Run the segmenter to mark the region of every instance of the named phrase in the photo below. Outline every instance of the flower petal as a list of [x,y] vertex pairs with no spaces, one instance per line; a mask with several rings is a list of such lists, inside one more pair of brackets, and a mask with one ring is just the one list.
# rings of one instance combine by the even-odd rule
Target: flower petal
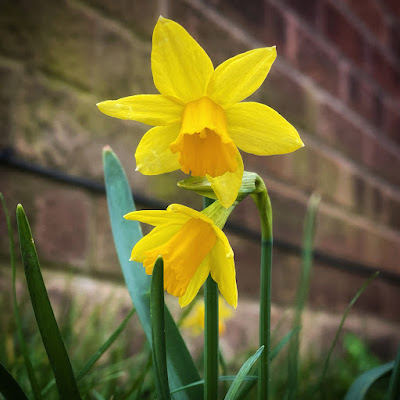
[[182,225],[180,224],[171,224],[154,228],[151,232],[138,241],[132,250],[130,260],[133,261],[143,262],[147,256],[144,253],[157,247],[160,246],[166,242],[181,229]]
[[278,113],[268,106],[254,102],[248,102],[235,105],[226,110],[226,113],[229,135],[240,149],[246,152],[258,155],[266,155],[283,154],[292,152],[304,146],[295,128]]
[[214,192],[218,199],[225,208],[229,208],[233,204],[237,197],[242,182],[243,170],[244,170],[242,158],[238,150],[236,158],[238,164],[238,168],[234,173],[227,172],[220,176],[214,178],[208,175],[206,176],[209,181]]
[[189,34],[182,26],[171,20],[160,17],[154,30],[153,36],[151,60],[154,84],[161,94],[174,97],[179,99],[186,103],[197,99],[205,95],[208,82],[213,72],[213,66],[211,60],[202,48]]
[[187,305],[192,301],[207,278],[210,272],[210,255],[205,257],[205,258],[199,266],[196,271],[190,282],[184,295],[179,298],[179,303],[181,307],[185,307]]
[[183,110],[183,105],[166,96],[160,95],[137,95],[117,99],[119,100],[108,100],[97,104],[97,106],[101,112],[112,117],[127,120],[135,120],[146,124],[155,126],[162,125],[166,125],[180,121]]
[[215,226],[214,221],[203,213],[186,206],[178,204],[172,204],[168,206],[168,211],[173,211],[173,212],[185,215],[188,218],[193,218],[200,219],[214,226]]
[[170,172],[181,168],[178,159],[178,155],[171,152],[169,147],[170,143],[174,141],[179,133],[179,124],[172,124],[167,126],[155,127],[149,130],[143,137],[139,143],[135,155],[137,167],[136,169],[143,174],[148,175],[155,175]]
[[211,277],[217,282],[219,290],[227,302],[229,304],[236,309],[238,298],[238,294],[236,280],[236,274],[232,249],[231,248],[227,239],[223,240],[219,236],[211,252]]
[[223,107],[238,103],[249,96],[258,89],[265,79],[276,57],[276,47],[271,47],[256,49],[243,53],[229,59],[217,67],[210,80],[207,90],[207,94],[210,98]]
[[130,212],[123,217],[128,220],[140,221],[140,222],[155,226],[169,224],[177,224],[179,223],[183,225],[190,217],[183,213],[174,213],[170,211],[166,210],[143,210],[139,211]]

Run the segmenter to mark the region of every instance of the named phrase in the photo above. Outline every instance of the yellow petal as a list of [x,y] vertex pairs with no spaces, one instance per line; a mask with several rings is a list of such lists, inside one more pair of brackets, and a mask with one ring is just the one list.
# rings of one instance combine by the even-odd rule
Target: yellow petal
[[243,160],[238,150],[236,158],[238,166],[237,170],[234,172],[227,172],[220,176],[214,178],[208,175],[206,176],[211,185],[214,192],[218,199],[225,208],[229,208],[233,204],[237,197],[239,190],[241,186],[243,173]]
[[236,281],[236,274],[233,256],[233,252],[227,240],[222,241],[219,236],[211,252],[211,277],[217,282],[219,290],[227,302],[229,304],[236,309],[237,305],[238,295]]
[[155,175],[170,172],[181,168],[178,159],[178,155],[171,152],[169,147],[170,143],[175,140],[179,133],[179,124],[172,124],[172,125],[157,127],[150,129],[142,138],[137,148],[135,155],[137,167],[137,170],[143,174],[148,175]]
[[213,66],[211,61],[207,54],[182,26],[171,20],[160,17],[157,23],[153,33],[151,61],[154,83],[161,94],[174,97],[179,99],[186,103],[197,99],[205,95],[208,82],[213,72]]
[[148,234],[138,241],[132,250],[130,260],[132,261],[143,262],[147,256],[144,253],[153,249],[163,244],[172,238],[171,237],[177,233],[182,226],[179,224],[172,224],[168,225],[165,225],[155,228]]
[[166,210],[143,210],[139,211],[130,212],[123,217],[128,220],[140,221],[140,222],[155,226],[167,224],[183,224],[191,217],[187,215],[182,213],[174,213],[170,211]]
[[197,269],[190,282],[187,288],[186,292],[183,296],[179,298],[179,303],[181,307],[185,307],[187,305],[192,301],[207,278],[210,272],[210,256],[207,256],[200,265]]
[[233,106],[226,110],[227,121],[229,134],[237,146],[242,150],[246,152],[258,155],[266,155],[283,154],[292,152],[304,146],[295,128],[278,113],[268,106],[259,103],[251,102],[245,102]]
[[265,79],[276,57],[276,48],[274,47],[255,49],[238,55],[229,59],[217,67],[210,80],[207,90],[207,95],[217,103],[224,107],[237,103],[246,98],[258,89]]
[[109,116],[121,119],[138,121],[152,126],[167,125],[173,123],[179,122],[180,120],[183,109],[183,105],[166,96],[160,95],[138,95],[121,98],[117,100],[109,100],[96,104],[100,111]]
[[214,226],[215,227],[214,221],[210,218],[202,213],[195,210],[189,207],[183,205],[177,204],[172,204],[168,207],[168,211],[172,211],[178,214],[182,214],[188,217],[189,218],[193,218],[200,219]]

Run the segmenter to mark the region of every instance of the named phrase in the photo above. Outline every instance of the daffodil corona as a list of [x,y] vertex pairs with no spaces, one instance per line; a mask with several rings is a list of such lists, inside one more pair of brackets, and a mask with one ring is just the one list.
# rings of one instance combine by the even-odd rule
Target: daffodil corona
[[[225,235],[215,221],[206,213],[216,207],[210,207],[202,212],[198,212],[190,208],[176,204],[171,204],[166,211],[159,210],[149,211],[150,210],[132,212],[125,215],[125,219],[140,221],[156,227],[136,244],[132,251],[131,260],[142,262],[147,274],[151,275],[155,261],[160,254],[163,258],[164,264],[164,288],[171,294],[179,298],[180,305],[183,307],[190,303],[196,295],[210,273],[213,279],[217,282],[220,292],[229,304],[236,309],[238,296],[237,291],[233,251]],[[227,210],[226,218],[223,217],[222,226],[229,214]]]
[[182,26],[171,20],[160,17],[154,29],[152,47],[151,61],[154,84],[161,94],[153,95],[139,95],[101,102],[97,106],[103,113],[117,118],[135,120],[154,126],[142,137],[135,154],[138,171],[149,176],[179,169],[193,176],[206,176],[212,188],[224,207],[232,206],[240,187],[243,173],[243,163],[238,148],[246,152],[258,155],[269,155],[289,153],[304,146],[295,128],[279,114],[268,106],[254,102],[240,103],[258,89],[265,79],[276,57],[276,47],[254,49],[229,59],[215,69],[207,54]]

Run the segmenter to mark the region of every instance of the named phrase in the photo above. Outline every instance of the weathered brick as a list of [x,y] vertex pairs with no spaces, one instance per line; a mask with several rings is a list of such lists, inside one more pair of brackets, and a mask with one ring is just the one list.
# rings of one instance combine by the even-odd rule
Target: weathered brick
[[304,18],[312,27],[316,22],[318,13],[318,9],[320,2],[317,0],[310,0],[301,2],[294,0],[284,0],[284,3],[288,5],[291,8],[295,10],[297,14]]
[[216,24],[209,21],[203,15],[188,4],[181,0],[178,0],[170,3],[169,13],[172,19],[182,24],[207,52],[213,62],[215,67],[227,59],[250,49],[247,46],[233,37],[230,33],[225,31]]
[[339,63],[335,56],[314,37],[311,33],[307,32],[298,25],[296,26],[296,50],[295,65],[300,71],[309,76],[319,85],[333,94],[338,95],[339,69]]
[[157,0],[149,0],[145,1],[137,0],[122,0],[118,1],[96,0],[84,0],[84,2],[103,13],[104,13],[107,18],[111,17],[122,23],[136,35],[146,40],[150,40],[155,25],[160,14]]
[[8,3],[6,13],[2,13],[4,21],[0,29],[3,39],[0,45],[0,52],[7,55],[23,60],[25,67],[29,70],[39,69],[62,80],[66,80],[85,90],[90,90],[103,96],[116,97],[150,90],[154,90],[151,77],[150,62],[150,43],[146,45],[115,28],[113,24],[108,24],[94,13],[90,13],[76,3],[66,2],[55,4],[47,0],[42,0],[35,6],[36,12],[31,12],[32,3],[25,1]]
[[20,65],[13,63],[0,62],[0,102],[2,106],[0,109],[0,122],[1,126],[0,143],[0,149],[6,147],[11,147],[13,143],[15,127],[15,123],[17,118],[16,108],[16,104],[20,90],[20,85],[22,78],[22,69]]
[[75,189],[60,189],[50,189],[44,192],[40,192],[36,194],[36,222],[34,226],[35,240],[39,253],[44,259],[61,263],[68,263],[85,267],[87,260],[89,249],[89,245],[91,201],[89,197],[82,191]]
[[392,22],[392,25],[390,26],[389,41],[390,47],[392,51],[396,57],[400,57],[400,23],[398,22]]
[[328,40],[329,40],[350,59],[354,61],[357,65],[362,66],[364,61],[365,49],[365,42],[363,37],[350,21],[343,15],[339,9],[326,0],[323,5],[322,14],[322,32]]
[[370,74],[386,91],[394,96],[398,99],[400,98],[400,68],[387,58],[378,48],[369,45],[368,50],[368,56],[366,59],[365,68]]
[[281,8],[262,0],[258,0],[248,3],[238,0],[231,1],[227,0],[206,0],[206,2],[216,9],[222,14],[230,19],[233,23],[237,24],[251,33],[268,46],[277,45],[278,51],[282,52],[286,41],[286,20]]
[[383,3],[388,10],[390,14],[392,14],[396,15],[397,18],[400,18],[400,5],[398,1],[396,0],[383,0]]
[[385,19],[384,11],[381,6],[379,2],[375,0],[365,0],[362,2],[355,0],[345,0],[351,10],[365,25],[382,43],[386,43],[387,37],[387,27]]
[[398,145],[400,145],[400,134],[399,136],[400,128],[400,112],[398,108],[392,103],[387,102],[384,106],[383,117],[383,125],[384,133],[394,142]]

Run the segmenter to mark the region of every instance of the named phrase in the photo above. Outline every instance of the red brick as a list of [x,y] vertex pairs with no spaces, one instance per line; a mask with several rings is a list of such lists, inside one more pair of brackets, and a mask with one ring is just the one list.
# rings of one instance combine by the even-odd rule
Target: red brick
[[368,81],[359,76],[358,71],[350,70],[347,75],[348,84],[347,85],[348,90],[347,101],[351,108],[378,127],[382,126],[383,116],[383,108],[381,95],[376,90]]
[[87,195],[78,190],[55,189],[51,189],[43,193],[38,194],[36,198],[37,215],[34,230],[34,236],[40,256],[49,261],[55,261],[61,263],[69,263],[84,266],[88,255],[89,245],[90,201]]
[[362,66],[364,59],[364,47],[365,45],[364,40],[360,33],[356,30],[350,21],[334,6],[330,2],[325,2],[322,13],[322,30],[325,37],[329,40],[350,59],[360,66]]
[[281,2],[287,4],[291,8],[300,16],[307,21],[310,25],[314,25],[317,19],[318,7],[320,3],[318,0],[309,0],[305,1],[291,0],[285,0]]
[[[232,20],[233,23],[241,26],[261,40],[268,46],[276,45],[279,52],[284,48],[286,39],[286,20],[280,8],[263,0],[257,0],[250,2],[244,2],[241,0],[206,0],[206,2],[218,10],[222,14]],[[173,1],[171,7],[176,6]]]
[[397,58],[400,58],[400,22],[393,22],[390,28],[390,37],[389,41],[390,47],[392,51]]
[[358,0],[346,0],[346,1],[350,8],[354,13],[381,42],[385,44],[387,37],[387,27],[385,21],[385,16],[380,3],[375,0],[363,0],[362,2]]
[[386,103],[384,109],[384,124],[383,122],[384,133],[392,140],[400,146],[400,112],[399,108],[395,106],[391,103]]
[[323,137],[328,144],[336,148],[348,156],[356,160],[362,160],[362,153],[360,150],[362,146],[364,135],[363,131],[359,128],[350,120],[346,118],[340,113],[327,104],[321,104],[317,128],[317,134]]
[[400,18],[400,2],[397,0],[383,0],[383,3],[387,8],[389,14],[393,14],[399,18]]
[[299,70],[312,78],[316,83],[335,95],[338,95],[339,69],[339,62],[333,54],[320,43],[316,40],[314,35],[305,31],[300,26],[296,26],[296,52],[295,65]]
[[387,91],[394,96],[400,99],[400,68],[387,59],[385,55],[376,47],[368,47],[368,55],[366,63],[365,68],[372,77]]

